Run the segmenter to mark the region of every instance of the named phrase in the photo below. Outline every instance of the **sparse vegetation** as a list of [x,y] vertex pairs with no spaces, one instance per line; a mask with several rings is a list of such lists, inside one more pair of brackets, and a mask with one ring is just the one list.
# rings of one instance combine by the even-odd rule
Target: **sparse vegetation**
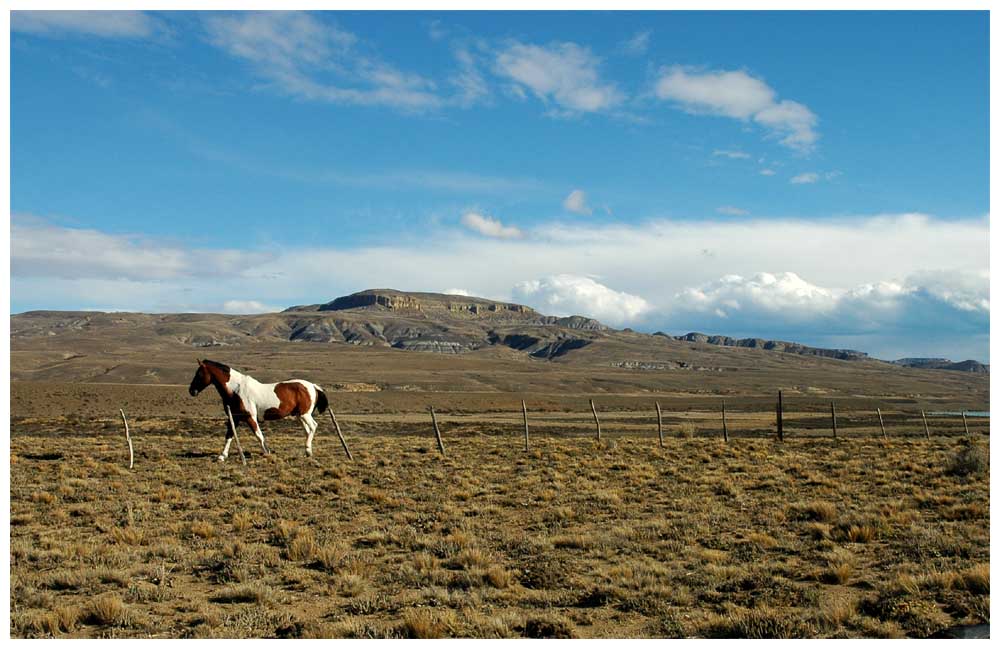
[[520,637],[924,637],[951,625],[989,621],[988,465],[978,465],[962,438],[857,439],[718,440],[672,435],[661,450],[653,437],[613,437],[614,445],[578,437],[537,433],[527,454],[514,434],[499,434],[489,423],[449,427],[445,458],[421,436],[354,429],[350,438],[356,461],[347,463],[331,443],[310,460],[300,455],[297,430],[271,434],[272,457],[251,456],[250,465],[215,463],[214,453],[191,453],[219,441],[197,430],[183,435],[162,431],[154,444],[139,445],[135,470],[121,469],[121,451],[99,435],[78,433],[47,437],[20,430],[11,439],[11,635],[17,637],[347,637],[351,638]]

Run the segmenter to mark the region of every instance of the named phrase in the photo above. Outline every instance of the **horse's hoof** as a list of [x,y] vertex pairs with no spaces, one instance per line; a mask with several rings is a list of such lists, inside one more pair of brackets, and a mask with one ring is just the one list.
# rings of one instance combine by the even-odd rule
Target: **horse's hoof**
[[226,456],[222,455],[219,455],[217,459],[218,462],[225,462],[226,460]]
[[305,453],[307,457],[311,457],[313,456],[313,452],[311,449],[307,449],[305,452]]

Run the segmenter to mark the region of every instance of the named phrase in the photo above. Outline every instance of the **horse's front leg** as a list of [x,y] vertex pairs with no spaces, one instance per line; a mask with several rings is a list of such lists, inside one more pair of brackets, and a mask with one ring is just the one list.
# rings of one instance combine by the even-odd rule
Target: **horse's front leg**
[[270,452],[265,443],[263,432],[255,417],[251,415],[248,419],[249,423],[260,443],[262,450],[265,455],[269,455]]
[[226,439],[224,447],[221,454],[217,458],[219,462],[223,462],[228,458],[229,451],[234,435],[234,431],[229,421],[226,421]]

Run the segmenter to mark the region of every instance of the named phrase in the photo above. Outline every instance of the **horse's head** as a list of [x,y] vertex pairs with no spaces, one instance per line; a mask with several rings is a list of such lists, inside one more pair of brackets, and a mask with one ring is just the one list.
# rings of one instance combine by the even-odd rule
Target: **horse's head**
[[197,396],[201,391],[212,383],[212,375],[208,366],[202,360],[198,360],[199,365],[190,385],[189,392],[192,396]]

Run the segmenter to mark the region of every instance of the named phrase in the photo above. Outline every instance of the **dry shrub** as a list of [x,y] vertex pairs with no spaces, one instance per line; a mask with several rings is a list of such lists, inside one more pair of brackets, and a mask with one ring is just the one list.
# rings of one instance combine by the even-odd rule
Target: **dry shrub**
[[960,476],[978,476],[983,475],[989,470],[989,457],[988,450],[978,443],[970,441],[966,441],[964,446],[954,457],[946,470],[949,475]]
[[813,501],[799,506],[798,509],[799,516],[808,520],[829,523],[833,522],[837,517],[837,509],[835,505],[831,503],[823,501]]
[[128,526],[130,527],[117,527],[112,530],[112,537],[117,543],[125,545],[140,545],[144,544],[145,538],[144,532],[139,528]]
[[195,521],[189,527],[189,532],[193,535],[203,539],[209,539],[215,536],[216,531],[214,526],[210,523],[202,521]]
[[257,583],[243,584],[223,588],[214,595],[209,600],[218,603],[268,603],[272,598],[272,594],[270,588],[263,584]]
[[47,492],[35,492],[31,494],[30,498],[32,502],[44,504],[53,504],[56,500],[56,496],[51,493]]
[[833,584],[846,584],[850,579],[853,574],[853,567],[850,563],[844,562],[831,564],[821,575],[821,579],[824,583]]
[[329,544],[316,547],[313,553],[313,558],[315,566],[327,571],[332,572],[341,567],[347,555],[347,551],[343,546],[334,544]]
[[871,525],[851,525],[847,531],[846,535],[848,540],[853,543],[867,543],[876,539],[878,535],[878,531],[876,527]]
[[232,527],[235,532],[245,532],[253,527],[253,519],[251,513],[246,511],[240,511],[233,515],[232,520]]
[[808,629],[804,628],[794,616],[766,606],[753,609],[738,609],[709,625],[706,635],[711,637],[732,638],[772,639],[801,638],[810,635]]
[[502,589],[509,587],[512,581],[511,574],[507,570],[500,566],[492,566],[486,570],[484,577],[486,583],[495,588]]
[[821,627],[830,630],[837,630],[842,628],[857,614],[858,604],[856,598],[850,595],[838,594],[833,594],[822,598],[816,610],[815,619]]
[[439,611],[428,609],[409,609],[404,614],[400,631],[405,638],[422,639],[442,638],[453,634],[456,624],[454,613],[447,609]]
[[522,636],[528,638],[560,638],[564,639],[575,638],[576,634],[572,623],[558,615],[554,614],[546,614],[541,616],[532,616],[525,621],[523,627]]
[[286,549],[286,556],[289,561],[311,561],[316,557],[319,547],[311,531],[302,527],[288,543]]
[[679,436],[685,439],[693,439],[695,435],[696,430],[695,426],[691,423],[684,422],[686,423],[679,424],[677,428]]
[[990,591],[990,579],[989,564],[978,564],[960,573],[958,583],[960,583],[963,589],[978,595],[988,595]]
[[129,626],[129,616],[128,611],[124,603],[118,595],[113,593],[105,593],[98,596],[91,601],[83,617],[83,621],[89,624],[95,624],[109,626]]

